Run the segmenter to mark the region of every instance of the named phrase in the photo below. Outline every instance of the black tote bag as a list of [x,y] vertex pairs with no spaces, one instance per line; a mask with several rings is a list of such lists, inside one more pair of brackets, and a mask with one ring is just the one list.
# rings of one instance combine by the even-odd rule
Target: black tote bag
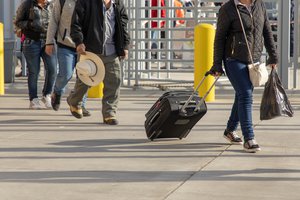
[[292,107],[284,89],[282,85],[278,75],[276,69],[272,69],[267,82],[266,81],[265,87],[262,98],[260,109],[260,120],[267,120],[272,119],[276,117],[281,116],[293,117],[294,112],[293,111]]

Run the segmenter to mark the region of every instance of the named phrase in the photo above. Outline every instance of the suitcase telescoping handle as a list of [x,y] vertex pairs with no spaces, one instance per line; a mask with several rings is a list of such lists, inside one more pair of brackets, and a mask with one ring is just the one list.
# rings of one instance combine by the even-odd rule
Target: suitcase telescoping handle
[[[187,112],[186,113],[186,108],[189,104],[191,100],[192,100],[194,96],[198,95],[198,90],[203,83],[207,77],[207,76],[211,74],[209,70],[208,72],[205,73],[205,75],[198,85],[194,90],[192,94],[185,103],[180,110],[181,113],[186,114]],[[209,89],[201,99],[200,102],[199,102],[194,110],[194,112],[197,112],[198,111],[205,100],[205,99],[208,95],[212,89],[214,85],[215,85],[219,78],[219,77],[220,76],[216,77],[214,82]]]

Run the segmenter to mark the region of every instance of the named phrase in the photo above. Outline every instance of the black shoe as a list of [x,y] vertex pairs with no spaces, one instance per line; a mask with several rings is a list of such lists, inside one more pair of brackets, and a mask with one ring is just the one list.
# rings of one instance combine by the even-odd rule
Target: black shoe
[[109,119],[105,119],[104,122],[105,124],[112,125],[118,125],[118,123],[119,123],[117,119],[111,118]]
[[91,114],[83,105],[82,107],[82,111],[83,117],[87,117],[91,116]]
[[250,153],[254,153],[261,150],[261,149],[257,143],[254,139],[251,139],[244,143],[244,149],[245,151]]
[[70,111],[73,116],[79,119],[83,117],[82,110],[82,108],[77,106],[72,106],[69,102],[67,97],[67,102],[70,108]]
[[60,106],[61,97],[62,96],[55,93],[53,93],[51,97],[51,103],[53,110],[58,111]]
[[226,130],[228,129],[225,129],[224,134],[225,135],[223,135],[225,139],[226,139],[232,144],[238,144],[242,145],[243,143],[242,144],[242,139],[237,135],[235,131],[231,132],[229,131]]

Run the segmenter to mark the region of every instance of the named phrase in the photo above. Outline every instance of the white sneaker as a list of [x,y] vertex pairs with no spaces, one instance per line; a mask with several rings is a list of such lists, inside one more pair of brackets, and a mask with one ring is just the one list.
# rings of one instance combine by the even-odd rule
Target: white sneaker
[[45,96],[43,96],[42,101],[45,105],[46,108],[48,109],[52,109],[51,100],[51,95],[49,94]]
[[30,102],[29,109],[36,109],[34,110],[40,109],[44,109],[44,106],[42,106],[39,99],[37,98],[35,98],[31,101]]

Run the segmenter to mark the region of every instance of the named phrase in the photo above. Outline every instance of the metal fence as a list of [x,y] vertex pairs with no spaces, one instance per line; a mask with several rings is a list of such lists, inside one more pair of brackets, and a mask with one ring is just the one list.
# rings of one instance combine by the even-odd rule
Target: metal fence
[[[123,85],[131,87],[136,86],[152,86],[162,88],[166,86],[176,87],[177,86],[192,86],[194,77],[193,72],[195,67],[193,62],[194,58],[193,48],[193,34],[194,26],[200,23],[205,23],[216,24],[217,14],[221,3],[226,0],[194,0],[192,6],[176,7],[173,0],[165,0],[165,6],[153,6],[150,0],[141,1],[139,0],[126,0],[125,3],[127,7],[130,19],[129,29],[132,40],[130,52],[130,58],[124,64],[124,80]],[[299,77],[299,66],[298,61],[299,55],[299,47],[298,43],[299,31],[298,11],[299,7],[299,0],[265,0],[269,18],[274,32],[274,36],[280,57],[280,61],[278,70],[285,88],[300,88]],[[184,17],[180,18],[175,12],[184,11]],[[158,27],[153,27],[153,22],[157,22]],[[155,12],[158,14],[154,17]]]
[[[193,75],[194,67],[201,67],[199,66],[194,66],[193,41],[193,34],[194,26],[200,23],[208,23],[215,24],[217,19],[217,14],[220,7],[219,3],[227,0],[192,0],[193,6],[179,8],[174,5],[174,0],[164,0],[166,5],[153,7],[150,0],[123,0],[128,9],[128,13],[130,18],[129,29],[132,40],[130,51],[130,58],[124,62],[124,78],[123,85],[130,87],[148,85],[150,86],[161,87],[170,85],[175,86],[180,86],[185,85],[192,86],[193,82]],[[272,26],[277,43],[278,51],[280,58],[279,66],[278,70],[283,83],[286,88],[300,89],[299,50],[299,0],[264,0]],[[22,0],[0,0],[0,21],[4,22],[5,28],[5,41],[6,43],[14,39],[12,19],[18,4]],[[156,20],[160,23],[164,21],[164,27],[152,28],[151,23]],[[183,9],[185,16],[182,18],[176,17],[176,11]],[[182,19],[185,23],[174,26],[174,23]],[[153,17],[151,13],[156,10],[159,11],[156,18]],[[165,16],[161,16],[161,10],[165,10]]]

